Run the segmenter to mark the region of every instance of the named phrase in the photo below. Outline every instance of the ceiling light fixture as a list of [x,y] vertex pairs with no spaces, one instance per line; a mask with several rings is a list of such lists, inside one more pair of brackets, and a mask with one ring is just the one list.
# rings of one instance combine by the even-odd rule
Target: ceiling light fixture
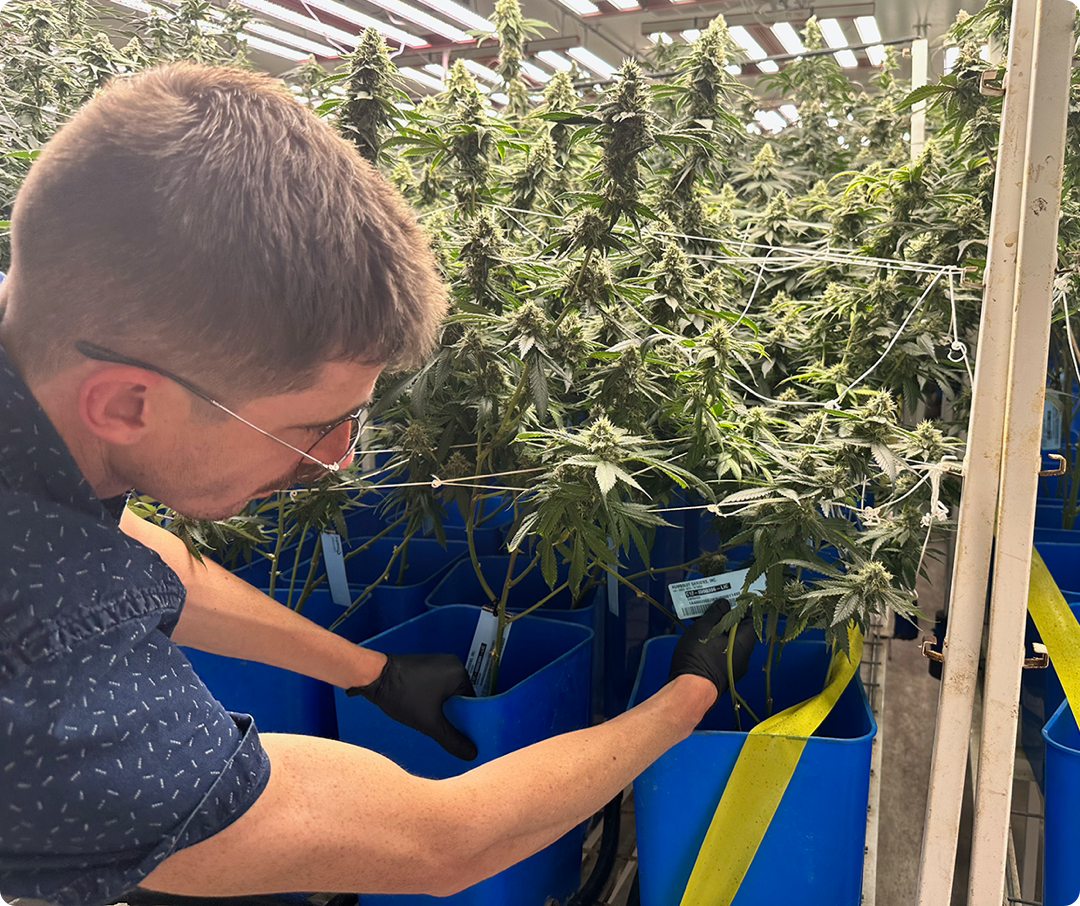
[[[412,47],[426,46],[428,42],[397,27],[383,23],[335,0],[305,0],[305,6],[310,6],[328,13],[344,21],[349,22],[362,28],[374,27],[385,36],[400,44]],[[308,21],[315,21],[313,17],[309,17]]]
[[591,15],[599,12],[599,8],[589,0],[559,0],[560,3],[574,12],[580,15]]
[[796,122],[800,119],[797,107],[793,104],[784,104],[779,107],[780,112],[791,124]]
[[570,71],[573,64],[555,51],[547,50],[537,52],[536,57],[554,69],[560,71]]
[[765,51],[743,26],[734,26],[729,29],[729,34],[743,50],[748,57],[753,60],[761,60],[768,56]]
[[535,65],[527,61],[522,61],[520,65],[521,71],[532,79],[539,82],[544,83],[548,82],[551,78],[549,74]]
[[441,79],[445,77],[445,69],[441,64],[429,63],[423,66],[423,70],[432,75],[433,77]]
[[246,26],[247,31],[269,39],[279,44],[296,48],[309,54],[333,58],[340,57],[340,51],[328,46],[260,22],[249,22]]
[[359,37],[332,26],[326,25],[310,17],[299,14],[294,11],[265,0],[236,0],[239,4],[274,19],[282,21],[320,35],[329,40],[353,48],[359,43]]
[[775,73],[779,71],[779,65],[775,62],[771,60],[762,60],[757,62],[757,65],[761,72],[766,73]]
[[493,70],[471,59],[464,59],[462,62],[466,69],[476,76],[484,80],[496,85],[502,84],[503,80],[502,76]]
[[863,43],[871,45],[865,51],[872,65],[877,66],[883,65],[886,55],[884,46],[876,42],[881,42],[881,33],[875,18],[871,16],[855,17],[856,28]]
[[695,29],[687,29],[682,31],[681,35],[686,42],[691,43],[695,42],[700,36],[702,30],[694,28]]
[[471,29],[486,34],[491,34],[495,33],[495,28],[488,20],[476,13],[450,0],[420,0],[424,4],[451,19],[462,24]]
[[608,0],[609,3],[617,9],[621,11],[636,10],[641,8],[637,0]]
[[784,48],[790,54],[799,54],[805,52],[806,49],[795,29],[789,22],[779,22],[771,25],[771,30]]
[[[295,49],[253,36],[246,37],[246,42],[250,48],[297,63],[307,60],[309,55]],[[134,9],[138,8],[133,4],[139,0],[130,0],[122,4]]]
[[858,67],[858,61],[853,51],[846,49],[835,52],[834,57],[843,69],[853,69]]
[[575,47],[567,50],[567,54],[588,70],[603,79],[609,79],[614,76],[617,70],[590,51],[583,47]]
[[445,85],[441,80],[411,67],[401,67],[398,71],[402,75],[411,81],[437,91],[441,91],[445,89]]
[[[470,42],[474,39],[465,32],[405,3],[400,0],[368,0],[373,4],[421,27],[431,33],[436,34],[458,43]],[[310,5],[318,6],[317,2]]]
[[838,20],[829,18],[820,20],[819,25],[828,46],[833,49],[846,48],[849,43]]
[[649,40],[655,43],[672,44],[673,40],[667,32],[654,32],[649,35]]
[[725,71],[729,74],[733,76],[738,76],[742,75],[742,66],[735,64],[730,64],[725,67]]

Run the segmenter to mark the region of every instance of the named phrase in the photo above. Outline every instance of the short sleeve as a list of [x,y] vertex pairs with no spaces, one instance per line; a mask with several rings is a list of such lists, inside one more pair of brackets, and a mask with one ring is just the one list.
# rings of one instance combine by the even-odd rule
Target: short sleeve
[[93,906],[110,902],[134,887],[170,854],[214,835],[240,817],[260,795],[269,778],[270,766],[251,716],[228,713],[210,694],[178,647],[161,632],[155,619],[132,620],[0,685],[0,831],[0,890],[4,895],[44,899],[62,906]]

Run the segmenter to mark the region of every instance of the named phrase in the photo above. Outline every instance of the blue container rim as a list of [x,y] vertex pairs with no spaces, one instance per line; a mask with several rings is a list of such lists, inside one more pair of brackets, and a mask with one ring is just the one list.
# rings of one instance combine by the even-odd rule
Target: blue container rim
[[[592,628],[571,622],[528,615],[520,619],[531,622],[541,622],[562,632],[579,636],[579,640],[561,655],[548,663],[540,670],[547,670],[568,659],[584,646],[590,646],[595,634]],[[476,605],[460,604],[451,604],[431,609],[363,641],[361,645],[365,647],[414,623],[456,610],[467,611],[477,616],[482,608]],[[466,707],[474,706],[479,703],[496,701],[514,691],[520,683],[494,695],[478,697],[464,696],[453,696],[450,700],[459,702]]]
[[[851,681],[857,686],[862,704],[870,724],[868,732],[856,737],[827,737],[815,736],[807,737],[782,734],[764,734],[775,738],[822,739],[827,740],[831,745],[836,744],[851,745],[862,744],[876,736],[878,727],[857,670]],[[639,688],[642,678],[649,647],[655,642],[663,642],[673,636],[658,636],[647,640],[643,649],[635,682],[629,700],[631,708],[639,703],[637,699]],[[704,730],[694,729],[690,735],[697,737],[727,736],[734,737],[746,737],[749,731],[725,730]],[[824,644],[824,642],[812,640],[799,641],[795,639],[787,644]]]
[[1051,717],[1044,725],[1041,731],[1041,735],[1047,744],[1064,753],[1076,755],[1080,755],[1080,750],[1064,744],[1051,737],[1050,732],[1059,720],[1063,719],[1064,712],[1070,708],[1069,702],[1065,698]]

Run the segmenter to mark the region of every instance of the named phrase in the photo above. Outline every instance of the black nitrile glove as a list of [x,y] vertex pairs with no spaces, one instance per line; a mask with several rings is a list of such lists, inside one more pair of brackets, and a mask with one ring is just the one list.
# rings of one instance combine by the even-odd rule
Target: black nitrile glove
[[[717,688],[719,697],[728,690],[727,658],[728,633],[720,633],[709,639],[709,633],[731,608],[731,602],[725,598],[717,601],[700,617],[687,628],[677,643],[673,655],[668,680],[687,674],[700,676],[711,680]],[[757,640],[752,621],[748,615],[738,625],[734,640],[733,661],[733,674],[736,681],[746,673],[751,653]]]
[[352,687],[346,690],[348,696],[362,695],[393,719],[423,733],[437,742],[449,753],[464,760],[474,760],[477,755],[477,746],[448,720],[443,711],[443,704],[454,695],[474,696],[474,691],[467,672],[460,658],[451,654],[428,654],[396,655],[390,654],[382,671],[375,681],[365,686]]

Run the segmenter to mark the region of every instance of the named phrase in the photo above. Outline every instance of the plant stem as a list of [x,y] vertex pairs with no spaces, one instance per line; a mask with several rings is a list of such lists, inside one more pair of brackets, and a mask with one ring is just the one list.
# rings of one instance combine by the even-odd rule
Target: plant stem
[[517,548],[511,552],[500,598],[496,609],[497,623],[496,633],[492,653],[492,667],[490,675],[488,694],[492,695],[497,687],[498,674],[502,651],[504,629],[507,624],[506,606],[511,584],[513,569],[518,553]]
[[773,702],[771,680],[771,676],[774,659],[774,655],[779,614],[774,610],[769,616],[766,632],[768,639],[768,650],[765,668],[766,708],[766,716],[771,717],[773,713]]
[[347,561],[357,555],[369,549],[373,544],[382,539],[408,518],[407,515],[403,515],[390,524],[377,534],[370,538],[363,544],[344,555],[343,560]]
[[739,624],[737,623],[729,629],[726,656],[727,673],[729,686],[735,714],[736,729],[741,732],[740,708],[744,708],[755,723],[760,723],[759,719],[742,697],[736,692],[733,664],[733,653],[736,634]]
[[659,610],[675,624],[678,625],[678,620],[674,613],[670,611],[627,579],[619,574],[618,571],[613,569],[605,564],[601,563],[598,565],[607,573],[614,576],[619,583],[627,587],[637,595]]
[[394,563],[404,546],[405,542],[395,546],[392,555],[382,573],[357,596],[344,611],[328,628],[331,632],[354,613],[374,590],[379,585],[387,578]]
[[692,560],[678,565],[663,567],[648,568],[639,572],[627,575],[626,578],[631,580],[645,576],[652,577],[664,573],[687,569],[693,566],[696,561]]
[[404,582],[406,567],[407,569],[407,558],[408,548],[411,536],[405,538],[402,547],[402,555],[399,567],[396,583],[397,586],[402,586]]
[[277,533],[268,592],[269,596],[273,599],[276,585],[277,572],[279,564],[279,557],[284,538],[283,523],[284,518],[285,498],[284,492],[279,492],[278,499]]
[[466,520],[466,536],[469,554],[475,573],[482,588],[490,603],[496,601],[496,597],[485,578],[476,549],[474,535],[476,508],[477,499],[474,493],[470,507],[470,511]]
[[[292,569],[291,571],[289,589],[286,606],[292,608],[293,596],[300,559],[304,541],[310,524],[305,523],[297,546]],[[301,600],[297,605],[296,610],[300,612],[303,603]]]

